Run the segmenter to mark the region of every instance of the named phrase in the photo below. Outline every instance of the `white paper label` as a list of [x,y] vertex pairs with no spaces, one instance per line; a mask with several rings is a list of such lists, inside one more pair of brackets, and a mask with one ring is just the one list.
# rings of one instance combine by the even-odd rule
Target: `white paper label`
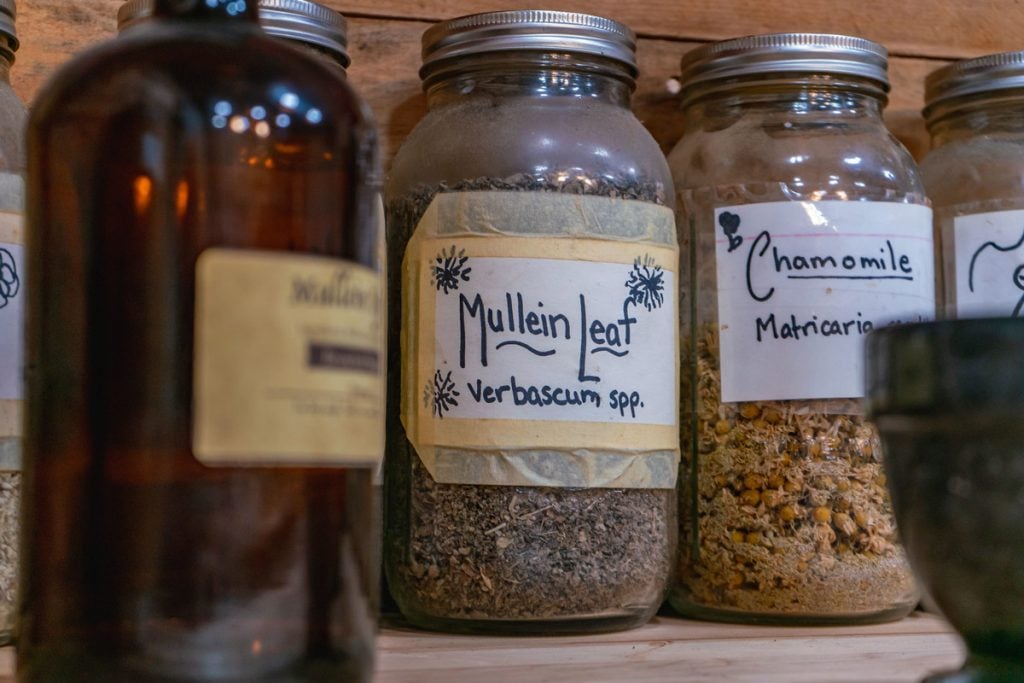
[[[676,424],[676,346],[670,342],[675,336],[675,277],[652,261],[624,264],[521,258],[461,258],[453,253],[437,285],[434,408],[439,417],[620,423],[668,425]],[[443,278],[451,278],[452,289]]]
[[956,312],[958,317],[1001,316],[1024,316],[1024,210],[1009,210],[959,216],[954,219],[955,274],[956,280]]
[[0,400],[5,399],[21,400],[23,396],[22,370],[23,362],[23,325],[25,308],[24,275],[24,263],[25,251],[23,246],[19,244],[0,242]]
[[824,201],[818,202],[776,202],[725,207],[716,210],[716,251],[723,402],[863,397],[863,336],[873,328],[895,323],[933,319],[935,306],[932,210],[921,205],[881,202]]

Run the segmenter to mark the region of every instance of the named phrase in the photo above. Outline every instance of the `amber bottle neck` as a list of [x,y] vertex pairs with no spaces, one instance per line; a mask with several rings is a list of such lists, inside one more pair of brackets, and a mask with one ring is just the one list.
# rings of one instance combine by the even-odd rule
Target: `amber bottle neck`
[[257,0],[156,0],[153,12],[154,16],[163,17],[189,18],[210,20],[214,19],[223,20],[258,22],[258,5]]

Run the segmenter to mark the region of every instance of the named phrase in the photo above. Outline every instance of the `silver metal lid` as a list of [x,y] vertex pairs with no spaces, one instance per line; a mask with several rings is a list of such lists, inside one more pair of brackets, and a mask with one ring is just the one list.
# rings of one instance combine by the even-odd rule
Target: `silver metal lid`
[[849,75],[875,80],[887,91],[889,87],[887,72],[888,54],[884,46],[869,40],[852,36],[810,33],[782,33],[749,36],[713,43],[693,50],[682,57],[680,79],[684,86],[708,81],[763,74],[788,73]]
[[343,67],[347,67],[351,61],[347,51],[347,22],[339,12],[317,3],[306,0],[259,0],[260,23],[267,33],[276,37],[313,44],[334,54]]
[[17,51],[19,45],[19,41],[16,32],[15,19],[16,21],[16,5],[15,0],[0,0],[0,33],[6,36],[10,42],[10,46],[13,51]]
[[522,50],[569,52],[601,56],[625,64],[634,78],[637,72],[635,51],[636,37],[632,30],[623,24],[600,16],[564,11],[532,10],[510,10],[469,15],[436,24],[428,29],[422,36],[423,67],[420,72],[422,77],[437,63],[447,59],[485,53]]
[[119,7],[117,13],[117,28],[120,33],[144,19],[149,17],[152,12],[155,0],[128,0]]
[[1015,88],[1024,88],[1024,50],[987,55],[976,58],[957,61],[931,72],[925,79],[925,117],[932,111],[936,103],[967,95],[989,92],[995,92]]
[[[351,61],[347,51],[347,22],[339,12],[309,0],[258,0],[260,24],[269,35],[279,38],[311,44],[330,52],[342,66],[347,67]],[[122,32],[149,18],[153,11],[155,0],[129,0],[120,7],[117,14],[118,30]]]

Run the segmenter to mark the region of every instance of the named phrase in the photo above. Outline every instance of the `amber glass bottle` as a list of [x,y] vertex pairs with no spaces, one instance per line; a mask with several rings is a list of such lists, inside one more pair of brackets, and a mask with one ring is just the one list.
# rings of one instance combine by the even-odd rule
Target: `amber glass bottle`
[[28,198],[30,291],[25,511],[19,666],[21,681],[308,681],[368,679],[372,668],[373,608],[371,472],[382,451],[380,285],[374,212],[376,135],[366,108],[330,67],[265,36],[257,24],[257,3],[244,0],[159,0],[150,24],[81,56],[57,75],[40,96],[30,121]]

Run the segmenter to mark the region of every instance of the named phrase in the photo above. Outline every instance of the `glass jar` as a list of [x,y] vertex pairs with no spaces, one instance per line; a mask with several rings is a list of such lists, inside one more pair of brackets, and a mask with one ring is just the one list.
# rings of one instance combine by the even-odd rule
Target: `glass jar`
[[680,613],[701,618],[764,623],[844,623],[878,621],[904,616],[917,603],[917,592],[897,538],[881,463],[878,437],[861,410],[863,336],[873,327],[934,316],[934,259],[930,212],[913,159],[884,127],[881,115],[888,89],[886,50],[877,44],[854,37],[811,34],[780,34],[740,38],[698,48],[682,59],[684,135],[668,158],[678,193],[681,252],[692,297],[683,311],[683,397],[679,576],[669,600]]
[[452,631],[545,633],[620,629],[643,624],[661,604],[675,549],[675,483],[678,454],[675,296],[678,258],[669,170],[660,149],[629,109],[636,71],[634,35],[627,27],[604,18],[574,13],[524,10],[467,16],[434,26],[423,35],[423,79],[429,110],[397,154],[385,190],[390,274],[389,415],[385,479],[385,564],[391,589],[405,617],[418,626]]
[[[321,4],[307,0],[259,0],[258,5],[260,25],[268,35],[286,40],[291,44],[344,69],[348,67],[351,61],[347,49],[347,22],[340,13]],[[117,21],[119,34],[129,33],[152,17],[155,0],[129,0],[118,8]]]
[[376,215],[376,129],[364,104],[335,68],[263,34],[253,2],[157,0],[153,22],[78,56],[51,80],[34,105],[28,135],[29,292],[23,562],[26,577],[20,600],[18,679],[25,681],[366,681],[372,676],[376,585],[372,474],[384,448],[382,297]]
[[23,382],[23,324],[25,304],[24,271],[25,256],[23,218],[24,190],[24,133],[26,109],[10,85],[10,70],[19,44],[15,28],[16,9],[14,0],[0,0],[0,644],[9,642],[12,634],[17,587],[19,518],[20,512],[22,454],[21,449]]
[[1024,117],[1020,116],[1024,99],[1024,51],[984,56],[947,65],[927,76],[925,117],[933,147],[921,164],[926,189],[935,209],[935,224],[941,246],[942,302],[945,315],[952,317],[1024,316]]

